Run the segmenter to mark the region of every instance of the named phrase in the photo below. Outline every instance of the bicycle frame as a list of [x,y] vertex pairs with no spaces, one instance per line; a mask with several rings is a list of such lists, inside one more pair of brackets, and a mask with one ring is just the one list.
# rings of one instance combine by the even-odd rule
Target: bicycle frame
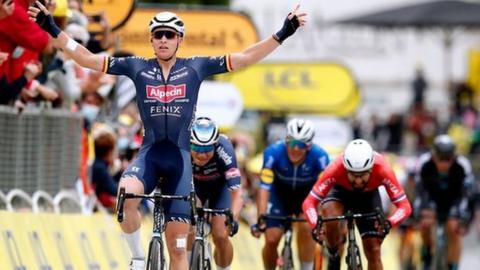
[[[323,218],[322,216],[318,216],[317,227],[316,225],[315,231],[318,232],[321,230],[323,223],[327,222],[338,221],[346,220],[348,233],[347,234],[348,243],[347,250],[346,262],[349,270],[359,270],[363,269],[359,246],[356,241],[355,232],[355,220],[373,217],[377,218],[381,223],[379,224],[384,224],[385,220],[383,213],[380,208],[376,208],[376,212],[358,214],[354,214],[350,211],[348,211],[343,215],[333,217]],[[317,235],[314,234],[315,241],[320,242]]]
[[436,225],[435,232],[435,248],[433,264],[433,269],[443,270],[447,270],[448,268],[447,257],[448,259],[447,252],[447,242],[445,230],[445,224],[444,222],[440,222]]
[[258,221],[258,224],[264,224],[268,220],[277,220],[282,222],[284,229],[284,242],[281,255],[283,259],[283,264],[280,269],[294,269],[294,263],[292,249],[291,244],[293,236],[292,223],[297,222],[305,222],[306,220],[302,218],[297,218],[290,216],[283,217],[268,215],[261,215]]
[[153,217],[153,233],[150,241],[147,262],[147,270],[162,270],[166,268],[164,249],[164,244],[162,234],[165,231],[166,227],[163,205],[163,200],[178,200],[189,201],[192,212],[192,225],[195,225],[196,216],[195,199],[195,195],[193,191],[187,196],[175,195],[164,195],[159,192],[154,192],[153,195],[126,193],[125,188],[121,188],[119,192],[117,207],[117,219],[120,223],[123,222],[124,216],[123,207],[126,199],[131,199],[138,198],[150,200],[154,202]]
[[212,268],[210,244],[207,238],[211,231],[207,233],[205,230],[206,225],[209,223],[209,217],[214,214],[221,214],[226,215],[227,219],[225,223],[227,227],[230,227],[233,221],[233,216],[230,209],[218,209],[200,208],[196,208],[197,217],[195,238],[192,250],[190,270],[208,270]]

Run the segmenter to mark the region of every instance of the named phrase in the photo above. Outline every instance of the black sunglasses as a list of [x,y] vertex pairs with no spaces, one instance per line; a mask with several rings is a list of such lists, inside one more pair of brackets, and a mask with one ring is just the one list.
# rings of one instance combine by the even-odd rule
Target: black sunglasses
[[178,34],[172,31],[165,30],[161,30],[153,33],[153,38],[157,39],[161,39],[165,36],[168,39],[174,39],[177,35]]

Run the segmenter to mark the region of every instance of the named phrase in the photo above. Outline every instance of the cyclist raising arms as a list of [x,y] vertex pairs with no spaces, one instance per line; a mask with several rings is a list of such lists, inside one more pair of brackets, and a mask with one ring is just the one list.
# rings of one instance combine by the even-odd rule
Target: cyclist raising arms
[[[320,147],[312,142],[315,134],[313,125],[309,120],[293,119],[287,123],[287,133],[286,140],[276,142],[265,149],[262,168],[260,189],[257,195],[257,215],[267,214],[281,217],[293,215],[303,216],[301,206],[303,201],[313,186],[318,176],[325,168],[329,162],[328,154]],[[265,269],[275,269],[278,256],[277,248],[283,234],[280,221],[266,220],[265,245],[262,251],[263,262]],[[302,270],[313,269],[315,243],[312,238],[309,226],[305,223],[297,223],[299,256]],[[260,228],[255,223],[252,227],[252,234],[256,237],[260,237]]]
[[195,191],[203,206],[208,200],[208,208],[220,210],[230,208],[234,218],[234,223],[229,233],[226,228],[226,218],[223,216],[213,216],[211,220],[213,241],[215,246],[214,257],[217,270],[229,269],[233,259],[233,248],[229,238],[229,234],[233,236],[238,230],[238,219],[243,204],[242,191],[240,183],[240,170],[238,169],[233,145],[225,135],[219,133],[218,128],[214,122],[206,117],[198,117],[192,125],[192,130],[190,142],[193,167],[193,174]]
[[[401,186],[398,182],[393,171],[383,156],[375,152],[366,140],[358,139],[349,142],[343,154],[327,167],[318,180],[303,204],[303,209],[312,228],[316,227],[317,219],[317,205],[322,202],[322,217],[328,217],[342,215],[347,210],[357,213],[367,213],[374,212],[377,207],[381,207],[381,201],[378,189],[382,184],[396,207],[395,211],[382,226],[375,224],[376,220],[358,220],[357,225],[360,232],[369,270],[383,269],[380,253],[380,249],[383,238],[390,228],[400,223],[411,214],[411,206]],[[328,270],[340,269],[340,256],[345,238],[344,231],[339,222],[330,222],[325,225],[325,233],[329,257]]]
[[[30,17],[52,36],[56,47],[61,49],[81,66],[115,75],[127,75],[136,85],[137,103],[145,129],[143,144],[136,159],[123,175],[119,187],[124,187],[127,193],[150,193],[155,187],[160,175],[166,179],[161,186],[162,192],[171,195],[187,195],[191,187],[192,176],[190,150],[190,128],[201,82],[205,78],[211,75],[239,69],[260,61],[275,49],[299,27],[306,23],[306,14],[299,11],[298,5],[287,17],[281,30],[275,34],[239,52],[216,57],[177,58],[176,54],[185,37],[185,29],[183,21],[175,14],[170,12],[161,12],[151,19],[149,26],[151,44],[156,57],[151,59],[136,57],[118,58],[93,54],[68,36],[57,27],[47,9],[37,1],[34,7],[29,8]],[[188,263],[186,252],[186,238],[189,228],[190,210],[187,202],[173,202],[164,204],[168,223],[165,234],[172,269],[187,269]],[[120,224],[132,252],[132,269],[143,269],[145,253],[140,241],[140,230],[141,220],[138,208],[139,200],[127,200],[125,204],[125,222]]]
[[445,230],[448,244],[447,247],[447,260],[449,270],[457,270],[462,248],[462,234],[465,230],[461,227],[467,222],[470,214],[468,210],[468,201],[473,191],[474,180],[470,162],[463,156],[456,154],[456,146],[452,139],[447,135],[439,135],[434,140],[433,148],[431,152],[423,154],[419,159],[416,170],[417,194],[417,198],[415,201],[415,212],[420,215],[420,227],[423,245],[422,250],[422,260],[424,265],[423,269],[430,269],[432,258],[431,250],[434,242],[432,238],[432,231],[437,221],[445,224]]

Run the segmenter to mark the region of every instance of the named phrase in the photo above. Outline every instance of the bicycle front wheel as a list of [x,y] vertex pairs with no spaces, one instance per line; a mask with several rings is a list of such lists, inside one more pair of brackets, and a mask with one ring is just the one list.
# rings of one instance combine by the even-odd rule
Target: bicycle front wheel
[[204,270],[204,259],[203,244],[199,241],[195,241],[192,249],[190,265],[190,270]]
[[147,270],[164,270],[165,268],[165,264],[164,249],[162,240],[158,237],[153,237],[151,241],[150,242],[148,256]]
[[281,267],[282,270],[292,270],[294,269],[294,265],[293,260],[292,249],[289,247],[287,246],[283,248],[282,253],[283,264]]
[[364,269],[362,267],[361,260],[360,251],[357,245],[353,245],[350,247],[348,247],[348,251],[346,259],[347,262],[348,270],[360,270]]

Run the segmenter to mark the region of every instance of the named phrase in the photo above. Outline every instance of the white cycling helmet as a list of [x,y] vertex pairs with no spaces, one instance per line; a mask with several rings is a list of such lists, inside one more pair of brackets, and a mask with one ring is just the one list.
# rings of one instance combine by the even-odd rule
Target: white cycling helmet
[[287,123],[287,139],[292,139],[301,141],[307,144],[311,143],[314,137],[315,133],[314,127],[312,122],[308,120],[306,120],[294,118]]
[[344,166],[348,171],[357,172],[363,172],[369,170],[373,167],[374,163],[374,152],[372,148],[369,143],[365,140],[361,139],[357,139],[350,142],[345,149],[343,157],[343,162]]
[[219,137],[219,131],[217,126],[210,118],[206,117],[200,117],[195,120],[193,124],[190,138],[190,142],[195,145],[206,146],[211,145],[217,142]]
[[175,13],[169,12],[160,12],[155,15],[150,21],[149,26],[150,33],[151,33],[156,29],[161,27],[164,28],[169,28],[177,32],[180,36],[184,37],[185,31],[184,22]]

